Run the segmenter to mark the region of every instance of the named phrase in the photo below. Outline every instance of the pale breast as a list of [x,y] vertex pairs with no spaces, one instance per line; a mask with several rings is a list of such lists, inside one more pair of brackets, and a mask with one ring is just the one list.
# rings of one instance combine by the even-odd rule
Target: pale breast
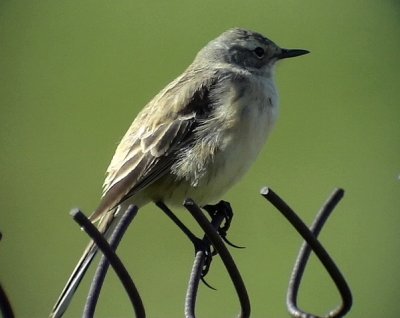
[[[180,180],[179,185],[174,190],[172,180],[168,178],[171,189],[169,201],[181,203],[185,197],[191,197],[200,204],[207,204],[216,202],[233,185],[245,174],[256,159],[266,141],[268,135],[273,126],[277,116],[277,94],[273,80],[256,80],[240,92],[239,98],[233,94],[225,94],[226,101],[221,100],[218,113],[204,126],[198,141],[192,148],[187,151],[179,166],[175,167],[174,175]],[[231,89],[236,89],[233,85]]]
[[207,179],[210,190],[210,195],[218,198],[233,185],[240,180],[253,164],[265,143],[268,136],[275,122],[277,115],[277,101],[275,89],[262,90],[264,87],[255,87],[254,90],[259,90],[258,92],[250,91],[242,96],[237,102],[237,107],[242,109],[238,123],[236,127],[226,132],[225,138],[229,140],[225,149],[219,152],[215,159],[214,165],[210,165],[211,177]]

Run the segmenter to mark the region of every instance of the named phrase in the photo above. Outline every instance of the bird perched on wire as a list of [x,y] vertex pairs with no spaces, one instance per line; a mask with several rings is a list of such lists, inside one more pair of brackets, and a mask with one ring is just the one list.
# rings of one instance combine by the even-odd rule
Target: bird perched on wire
[[[278,112],[278,95],[274,80],[274,69],[277,61],[305,54],[309,51],[298,49],[283,49],[259,33],[235,27],[223,33],[200,50],[191,65],[179,76],[156,95],[137,116],[121,141],[107,170],[101,202],[90,218],[94,222],[98,222],[99,231],[107,236],[118,218],[129,205],[133,204],[140,208],[150,202],[162,202],[167,205],[181,205],[185,198],[191,198],[201,206],[215,202],[234,184],[242,177],[255,160],[276,120]],[[96,246],[91,242],[79,262],[51,313],[51,317],[60,317],[66,309],[73,295],[97,250]]]

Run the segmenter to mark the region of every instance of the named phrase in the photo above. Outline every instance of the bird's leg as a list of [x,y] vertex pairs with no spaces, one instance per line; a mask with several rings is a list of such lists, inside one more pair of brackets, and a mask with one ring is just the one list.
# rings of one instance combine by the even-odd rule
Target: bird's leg
[[229,202],[221,200],[220,202],[214,205],[207,205],[203,206],[203,209],[207,211],[211,218],[211,219],[215,219],[216,215],[222,213],[224,217],[224,221],[222,226],[218,227],[217,231],[226,244],[236,248],[245,248],[231,243],[227,238],[227,232],[230,227],[232,219],[233,219],[233,211]]
[[182,222],[162,201],[156,202],[156,204],[172,221],[173,221],[188,238],[193,244],[195,249],[195,253],[201,251],[205,254],[205,259],[202,271],[202,281],[208,286],[212,288],[207,282],[203,279],[208,272],[211,264],[212,259],[211,244],[207,238],[201,239],[194,235],[192,231],[186,226]]

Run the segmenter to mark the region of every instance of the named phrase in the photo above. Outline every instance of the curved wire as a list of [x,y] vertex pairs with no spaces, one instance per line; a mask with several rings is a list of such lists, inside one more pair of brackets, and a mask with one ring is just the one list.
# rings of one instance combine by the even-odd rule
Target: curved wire
[[[98,265],[88,293],[87,300],[84,309],[83,313],[83,317],[94,317],[95,309],[97,304],[101,289],[103,285],[110,263],[105,255],[103,254]],[[138,210],[135,206],[131,205],[123,214],[121,218],[112,233],[109,240],[109,244],[112,250],[115,252],[122,238]]]
[[208,238],[220,256],[224,264],[233,283],[240,302],[241,310],[239,317],[242,318],[249,318],[251,309],[250,303],[247,291],[240,273],[237,268],[233,259],[219,235],[200,209],[192,199],[186,199],[184,205],[185,207],[192,215],[206,234]]
[[261,195],[274,205],[287,219],[303,238],[306,242],[306,247],[304,244],[301,249],[293,271],[288,290],[287,303],[289,313],[294,317],[299,317],[303,318],[310,317],[318,317],[302,310],[297,307],[297,295],[303,273],[310,254],[311,249],[319,259],[329,274],[336,286],[342,298],[342,304],[336,309],[330,312],[327,317],[336,318],[343,317],[350,309],[352,305],[352,295],[349,286],[338,268],[330,256],[321,244],[316,238],[333,209],[343,196],[344,192],[342,189],[338,189],[328,201],[316,218],[311,229],[311,231],[289,206],[274,192],[270,189],[265,187],[261,191]]
[[[124,287],[129,297],[134,309],[137,318],[145,318],[145,312],[143,304],[140,296],[137,289],[125,267],[119,258],[111,248],[109,244],[97,229],[91,222],[80,210],[74,209],[70,213],[73,218],[86,232],[93,240],[108,260],[113,268]],[[136,213],[138,209],[133,209],[134,213]]]
[[[4,318],[14,318],[15,316],[12,309],[10,302],[4,290],[0,283],[0,312]],[[2,238],[2,234],[0,231],[0,241]]]

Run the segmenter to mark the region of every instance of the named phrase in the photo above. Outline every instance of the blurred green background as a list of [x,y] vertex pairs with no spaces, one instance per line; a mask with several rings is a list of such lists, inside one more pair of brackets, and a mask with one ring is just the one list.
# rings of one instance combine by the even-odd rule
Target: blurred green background
[[[400,5],[399,1],[201,1],[56,1],[14,1],[0,0],[0,105],[1,109],[0,142],[1,150],[0,229],[4,236],[0,244],[0,280],[10,297],[18,317],[46,317],[87,242],[87,238],[68,215],[69,209],[79,205],[88,215],[98,202],[105,170],[118,142],[139,110],[165,85],[185,69],[202,46],[228,28],[239,25],[260,32],[282,46],[309,49],[313,54],[284,62],[278,67],[277,77],[281,98],[281,112],[278,124],[259,160],[242,182],[231,190],[224,199],[231,202],[236,212],[230,235],[232,242],[247,246],[246,250],[231,250],[246,282],[251,299],[253,317],[286,317],[285,296],[289,275],[301,240],[279,213],[260,197],[259,190],[263,185],[269,185],[285,198],[307,222],[311,222],[316,212],[335,187],[344,187],[346,195],[322,233],[321,239],[347,278],[354,294],[354,305],[350,317],[398,317],[400,290],[399,172],[400,118],[399,101]],[[152,206],[147,206],[138,215],[121,245],[120,252],[141,291],[149,317],[182,317],[184,296],[193,254],[192,246],[161,212]],[[214,292],[201,285],[198,302],[198,317],[234,317],[239,308],[231,283],[220,261],[216,257],[207,280],[219,290]],[[307,271],[300,299],[301,307],[322,315],[340,301],[335,289],[318,262],[313,258]],[[132,315],[131,305],[115,275],[111,272],[106,283],[96,317],[127,317]],[[86,278],[66,317],[80,317],[89,280]],[[185,210],[177,213],[200,234]]]

